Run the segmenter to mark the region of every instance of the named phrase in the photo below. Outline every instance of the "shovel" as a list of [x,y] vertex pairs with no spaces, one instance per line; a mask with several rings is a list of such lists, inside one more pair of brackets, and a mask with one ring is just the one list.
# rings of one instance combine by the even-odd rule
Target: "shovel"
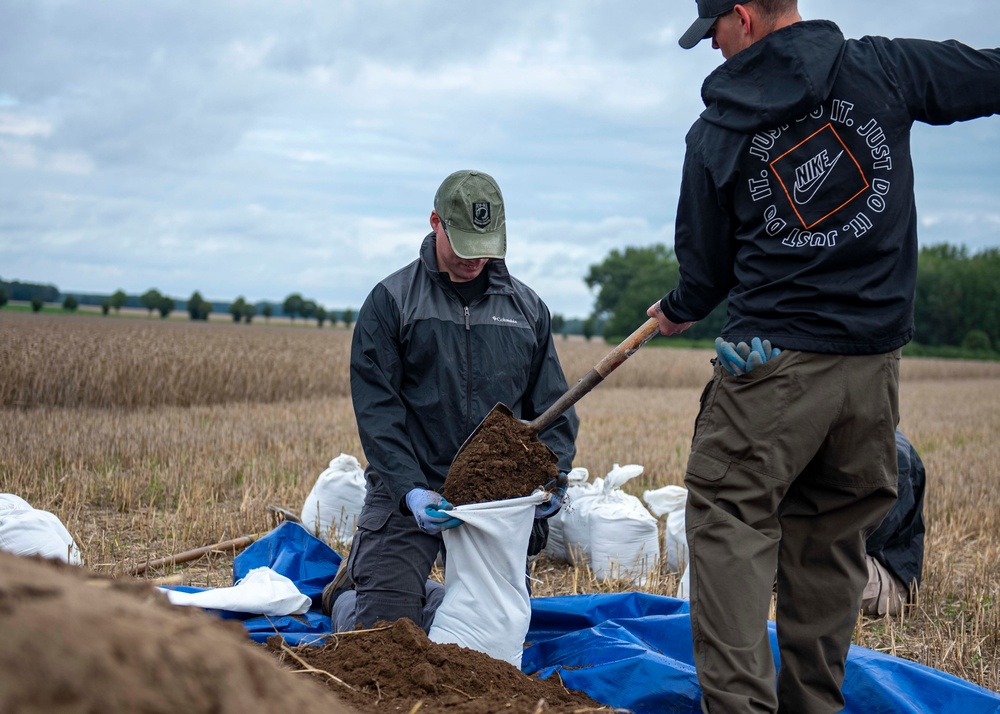
[[[659,332],[659,325],[656,318],[649,318],[645,323],[610,352],[581,379],[538,417],[526,425],[514,416],[512,411],[505,404],[497,403],[461,446],[453,459],[453,464],[470,444],[474,443],[488,421],[497,420],[515,422],[528,432],[528,436],[535,436],[549,426],[554,420],[588,393],[641,347]],[[553,461],[557,460],[555,454],[551,450]],[[512,448],[518,444],[512,444]]]

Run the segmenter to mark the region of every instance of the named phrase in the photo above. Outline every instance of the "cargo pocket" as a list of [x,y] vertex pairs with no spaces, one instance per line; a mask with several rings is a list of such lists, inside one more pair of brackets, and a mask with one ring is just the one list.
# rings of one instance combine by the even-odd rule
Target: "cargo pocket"
[[379,553],[375,552],[384,537],[378,533],[385,530],[391,516],[390,509],[373,508],[361,510],[348,559],[348,576],[355,584],[359,579],[359,573],[355,570],[358,559],[367,563],[366,569],[371,571],[372,566],[378,567]]
[[730,461],[718,458],[705,453],[697,452],[692,452],[689,458],[685,482],[692,478],[710,482],[719,481],[729,469]]

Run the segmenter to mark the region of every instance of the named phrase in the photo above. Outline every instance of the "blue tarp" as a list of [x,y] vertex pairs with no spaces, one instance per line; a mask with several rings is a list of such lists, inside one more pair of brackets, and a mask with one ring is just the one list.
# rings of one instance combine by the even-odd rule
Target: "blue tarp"
[[[568,688],[584,691],[598,702],[640,714],[700,714],[700,693],[694,669],[688,603],[682,600],[639,593],[624,593],[532,598],[532,617],[522,661],[522,671],[546,677],[557,671]],[[853,645],[849,654],[843,690],[847,703],[844,714],[1000,714],[1000,695],[934,669]],[[305,615],[280,618],[254,617],[242,619],[252,638],[260,642],[277,633],[291,644],[318,642],[330,632],[330,620],[318,610],[323,586],[333,578],[341,559],[335,551],[297,524],[285,523],[238,555],[234,563],[234,583],[255,567],[267,566],[294,581],[302,592],[313,599],[314,609]],[[777,652],[774,623],[769,623],[772,651]]]

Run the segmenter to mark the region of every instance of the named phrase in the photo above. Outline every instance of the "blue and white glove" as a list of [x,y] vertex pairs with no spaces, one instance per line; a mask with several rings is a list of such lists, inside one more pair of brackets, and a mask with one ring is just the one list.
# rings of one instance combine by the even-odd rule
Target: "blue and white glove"
[[420,488],[414,488],[406,494],[405,499],[407,506],[413,514],[420,530],[428,534],[437,534],[460,525],[464,522],[446,513],[454,507],[440,494],[431,490]]
[[718,358],[723,367],[733,375],[740,375],[748,373],[754,368],[778,356],[782,350],[773,348],[768,340],[762,340],[758,337],[752,338],[751,345],[741,342],[737,345],[724,341],[720,336],[715,339],[715,346]]
[[564,472],[560,472],[557,478],[551,480],[542,487],[551,494],[548,501],[536,505],[534,519],[545,519],[550,517],[557,513],[562,507],[566,492],[568,483],[568,474]]

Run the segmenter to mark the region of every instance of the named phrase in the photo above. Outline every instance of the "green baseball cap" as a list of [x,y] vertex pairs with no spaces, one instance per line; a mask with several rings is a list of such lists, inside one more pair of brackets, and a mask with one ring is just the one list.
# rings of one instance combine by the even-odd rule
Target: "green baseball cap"
[[506,236],[505,215],[502,194],[495,180],[486,173],[472,170],[462,170],[452,174],[443,181],[435,196],[433,208],[444,223],[445,230],[455,254],[464,259],[495,258],[504,258],[506,251]]

